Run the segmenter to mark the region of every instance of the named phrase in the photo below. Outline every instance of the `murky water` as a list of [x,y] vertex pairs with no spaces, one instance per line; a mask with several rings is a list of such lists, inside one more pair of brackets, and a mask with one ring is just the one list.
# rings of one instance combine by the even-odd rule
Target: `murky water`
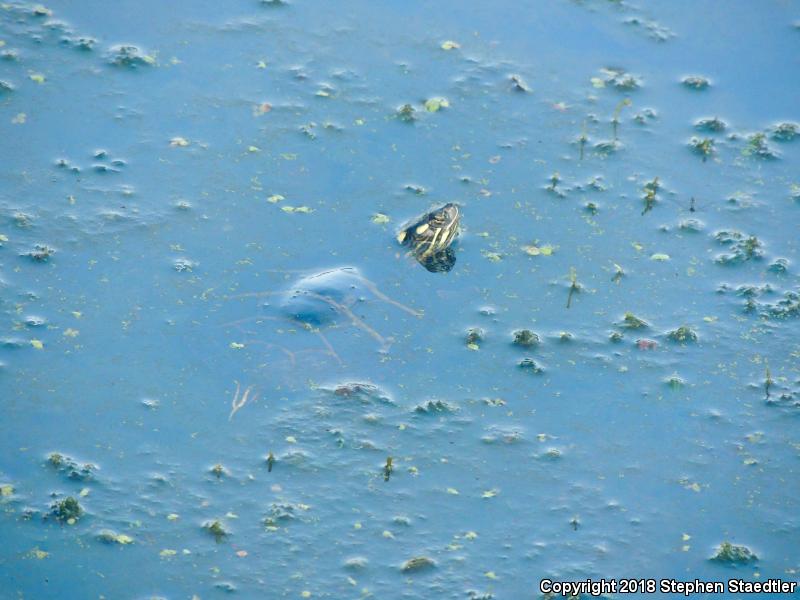
[[[540,578],[671,577],[686,580],[798,580],[800,417],[798,230],[800,219],[800,7],[797,3],[626,2],[490,3],[261,2],[103,3],[0,4],[0,399],[0,595],[4,598],[304,598],[538,598]],[[460,204],[463,224],[451,272],[426,271],[394,239],[404,223],[447,201]],[[732,561],[711,560],[725,541],[742,547]],[[527,346],[512,343],[520,329],[532,332]]]

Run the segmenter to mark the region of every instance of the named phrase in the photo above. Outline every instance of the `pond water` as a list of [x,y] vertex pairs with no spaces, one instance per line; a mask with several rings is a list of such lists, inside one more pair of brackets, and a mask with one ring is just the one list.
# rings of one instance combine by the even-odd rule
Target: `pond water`
[[[800,569],[800,280],[798,276],[800,199],[800,5],[794,2],[453,2],[281,1],[61,2],[43,4],[0,3],[0,596],[4,598],[540,598],[539,579],[644,578],[798,580]],[[428,272],[394,239],[406,223],[447,202],[458,203],[463,221],[450,272]]]

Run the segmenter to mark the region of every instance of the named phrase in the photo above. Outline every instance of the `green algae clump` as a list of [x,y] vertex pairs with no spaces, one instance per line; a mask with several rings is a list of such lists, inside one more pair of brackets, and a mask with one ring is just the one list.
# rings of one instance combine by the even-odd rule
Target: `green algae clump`
[[630,329],[643,329],[649,327],[649,324],[645,321],[637,317],[631,312],[625,312],[621,326]]
[[692,342],[696,342],[698,338],[697,334],[687,326],[682,326],[670,332],[666,335],[670,340],[682,343]]
[[215,521],[210,521],[203,524],[203,528],[207,531],[214,537],[216,542],[220,542],[230,534],[229,532],[219,520],[213,520]]
[[124,534],[119,534],[112,530],[108,529],[103,529],[98,532],[97,539],[102,542],[108,544],[130,545],[134,541],[132,537]]
[[84,512],[78,501],[73,497],[70,496],[52,505],[52,514],[60,521],[72,525],[82,516]]
[[731,544],[728,541],[721,543],[716,553],[711,559],[712,561],[730,564],[746,564],[758,560],[758,557],[750,549],[745,546]]
[[536,346],[540,343],[540,337],[535,333],[526,329],[518,330],[513,333],[514,338],[512,343],[517,346],[528,348]]

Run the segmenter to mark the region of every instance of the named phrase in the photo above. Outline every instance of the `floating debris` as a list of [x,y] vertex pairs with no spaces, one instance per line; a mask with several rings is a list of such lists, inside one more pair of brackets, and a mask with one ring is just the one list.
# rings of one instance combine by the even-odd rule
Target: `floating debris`
[[780,275],[783,275],[787,273],[789,264],[788,260],[784,258],[777,258],[769,265],[768,270],[769,272]]
[[135,69],[139,67],[151,66],[155,64],[155,58],[146,54],[138,47],[131,45],[118,45],[110,48],[109,62],[114,66]]
[[468,330],[465,340],[466,345],[468,349],[473,350],[478,350],[480,344],[483,340],[485,335],[482,329],[476,328],[472,328]]
[[629,98],[625,98],[617,104],[614,111],[612,119],[612,126],[613,140],[616,141],[618,140],[618,129],[619,119],[621,112],[625,107],[630,106],[632,102]]
[[643,19],[637,16],[627,18],[623,21],[625,24],[640,28],[646,32],[647,36],[659,42],[664,42],[675,36],[674,32],[667,27],[662,25],[656,21]]
[[435,561],[425,556],[419,556],[406,560],[401,566],[401,570],[404,572],[419,572],[433,569],[436,565]]
[[22,255],[30,258],[36,262],[47,262],[57,251],[53,248],[44,244],[35,244],[33,249]]
[[679,222],[678,226],[680,230],[688,232],[695,233],[702,231],[705,227],[705,224],[701,221],[697,219],[686,219]]
[[180,272],[192,272],[193,270],[198,264],[197,262],[187,258],[182,257],[173,260],[173,267],[175,271]]
[[416,109],[410,104],[405,104],[398,109],[396,114],[398,119],[405,122],[411,123],[416,120]]
[[447,41],[442,42],[440,46],[441,48],[442,49],[447,51],[455,49],[460,49],[460,46],[461,47],[459,43],[451,40],[447,40]]
[[404,189],[418,195],[423,195],[427,193],[427,189],[422,186],[414,184],[405,184]]
[[431,112],[437,112],[441,109],[450,107],[449,101],[445,98],[441,97],[434,97],[426,100],[424,104],[426,111]]
[[443,400],[429,400],[418,405],[414,408],[414,412],[420,414],[454,413],[458,411],[458,407]]
[[753,156],[764,159],[774,159],[778,158],[777,152],[770,148],[767,142],[767,137],[765,133],[760,132],[748,136],[746,147],[742,150],[742,154],[746,156]]
[[623,320],[620,326],[625,328],[634,330],[639,329],[643,329],[649,327],[649,324],[645,321],[637,317],[631,312],[626,312],[624,315]]
[[744,546],[732,544],[728,541],[721,543],[715,555],[710,560],[717,562],[732,564],[746,564],[752,562],[757,561],[758,557],[748,548]]
[[497,443],[510,444],[515,444],[525,440],[521,429],[515,428],[506,428],[495,426],[491,426],[486,434],[481,437],[481,441],[486,444],[493,444]]
[[222,541],[231,534],[224,526],[220,520],[215,520],[209,521],[203,524],[203,529],[212,535],[217,543]]
[[577,281],[577,273],[575,268],[571,266],[570,271],[570,286],[566,306],[568,310],[570,307],[573,294],[581,291],[582,287]]
[[658,199],[657,194],[660,188],[659,179],[660,178],[656,177],[654,179],[643,186],[643,190],[644,194],[642,198],[645,204],[641,214],[642,216],[653,209]]
[[707,89],[710,85],[710,81],[706,78],[701,76],[687,76],[682,79],[681,83],[686,87],[695,90],[703,90]]
[[725,131],[727,127],[727,123],[715,117],[713,118],[706,118],[698,120],[694,124],[695,129],[706,132],[719,133]]
[[654,350],[658,347],[658,343],[654,340],[643,338],[636,340],[636,346],[638,350],[643,350],[645,351]]
[[785,142],[794,140],[796,137],[800,136],[800,125],[792,122],[782,122],[773,127],[772,132],[772,138],[778,141]]
[[680,389],[685,386],[685,381],[675,373],[664,380],[667,386],[674,390]]
[[602,78],[593,78],[592,82],[595,87],[601,87],[610,86],[620,91],[632,91],[641,87],[642,83],[640,78],[627,72],[623,68],[607,67],[600,70]]
[[395,404],[391,397],[377,386],[368,383],[352,382],[338,385],[331,390],[334,395],[346,398],[352,398],[357,400],[364,404],[372,404],[376,403],[387,404]]
[[346,558],[343,565],[346,569],[353,570],[363,570],[368,566],[369,562],[367,558],[360,556]]
[[240,385],[238,381],[234,381],[236,388],[234,396],[231,402],[231,411],[229,415],[229,421],[231,421],[234,415],[251,400],[256,401],[258,397],[257,393],[252,395],[252,398],[250,395],[254,388],[252,385],[246,388],[240,398]]
[[102,542],[108,544],[128,545],[133,543],[133,538],[127,535],[118,533],[109,529],[103,529],[98,532],[97,539]]
[[519,75],[513,74],[509,78],[511,86],[514,91],[523,92],[529,92],[530,89],[526,82]]
[[694,153],[701,155],[704,163],[707,159],[707,158],[713,155],[715,151],[714,140],[710,138],[702,138],[692,137],[688,145]]
[[72,525],[83,515],[84,511],[77,500],[74,497],[70,496],[62,500],[55,502],[51,507],[51,512],[57,520],[67,524]]
[[756,236],[747,236],[739,231],[731,230],[718,231],[714,236],[715,240],[719,243],[730,247],[730,253],[718,255],[714,261],[724,265],[737,264],[754,259],[760,259],[763,255],[763,246]]
[[698,338],[697,333],[687,326],[682,326],[669,332],[666,336],[671,340],[684,344],[690,342],[697,342]]
[[303,504],[297,504],[285,502],[274,502],[270,504],[268,515],[264,518],[264,523],[267,528],[272,530],[277,529],[279,525],[297,519],[299,515],[310,510],[310,506]]
[[774,382],[771,376],[771,372],[768,365],[765,368],[765,378],[764,383],[765,395],[765,399],[769,400],[770,394],[770,390]]
[[529,348],[537,346],[540,342],[539,336],[530,330],[524,329],[522,330],[518,330],[513,333],[513,344],[520,347]]
[[544,369],[531,358],[524,358],[518,362],[518,367],[522,370],[534,374],[541,374]]
[[73,480],[86,481],[93,479],[94,473],[99,467],[91,463],[80,464],[70,457],[55,452],[48,455],[47,460],[48,464],[64,475]]

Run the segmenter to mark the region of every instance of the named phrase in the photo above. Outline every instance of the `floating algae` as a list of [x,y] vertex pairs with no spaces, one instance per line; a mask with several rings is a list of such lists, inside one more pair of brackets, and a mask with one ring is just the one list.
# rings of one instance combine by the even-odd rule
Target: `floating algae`
[[671,340],[681,343],[696,342],[698,339],[697,333],[687,326],[682,326],[669,332],[666,336]]
[[203,529],[212,535],[218,543],[224,540],[230,533],[225,527],[220,520],[212,520],[214,521],[209,521],[203,524]]
[[58,521],[72,525],[83,515],[84,511],[77,500],[74,497],[70,496],[54,503],[51,507],[51,513]]
[[537,346],[539,344],[540,340],[539,336],[535,333],[526,329],[518,330],[514,332],[513,344],[521,347],[528,348]]
[[133,538],[125,534],[121,534],[109,529],[103,529],[98,532],[97,539],[102,542],[108,544],[128,545],[134,542]]
[[715,233],[714,238],[717,242],[730,248],[730,252],[718,255],[715,259],[717,263],[725,265],[737,264],[755,259],[760,259],[763,255],[763,245],[757,237],[752,235],[748,236],[738,231],[732,230],[724,230]]
[[740,564],[746,564],[758,560],[758,558],[747,546],[735,545],[727,541],[721,543],[715,555],[710,560],[717,562],[725,563],[733,565]]
[[70,457],[55,452],[48,455],[47,463],[61,473],[65,475],[70,479],[83,481],[90,480],[94,477],[94,473],[98,469],[97,465],[90,463],[86,463],[80,464]]
[[468,349],[473,350],[478,350],[480,346],[480,343],[484,340],[485,334],[482,329],[478,328],[469,329],[465,338],[465,342]]

